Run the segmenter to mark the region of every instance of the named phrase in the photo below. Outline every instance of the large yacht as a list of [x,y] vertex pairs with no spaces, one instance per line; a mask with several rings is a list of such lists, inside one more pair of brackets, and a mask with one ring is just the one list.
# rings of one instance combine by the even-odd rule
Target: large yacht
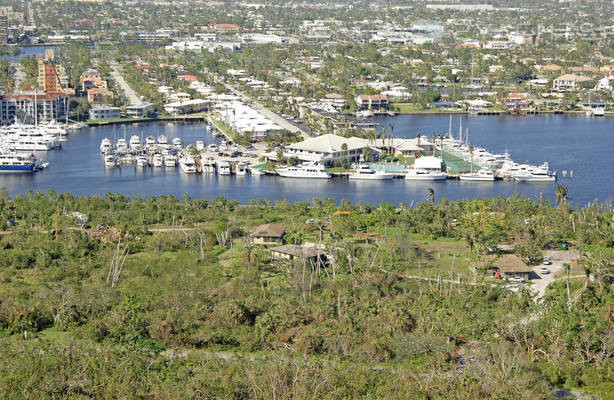
[[298,166],[290,166],[285,168],[277,169],[276,168],[276,172],[282,177],[299,178],[311,178],[328,179],[332,178],[332,175],[326,171],[326,169],[321,165],[316,164],[312,163],[304,163]]
[[169,154],[164,155],[164,163],[165,167],[169,168],[173,168],[176,167],[177,159],[176,155],[172,154],[169,153]]
[[410,169],[405,176],[405,180],[428,181],[446,180],[448,177],[448,173],[441,171],[432,171],[424,169]]
[[387,173],[383,170],[373,171],[369,166],[365,165],[361,165],[356,168],[356,174],[349,175],[349,179],[358,180],[390,180],[394,178],[394,174]]
[[132,135],[129,142],[129,147],[131,151],[136,151],[140,150],[141,146],[141,142],[139,136],[137,135]]
[[224,160],[222,161],[220,161],[217,166],[218,174],[221,175],[230,175],[231,173],[231,167],[229,162]]
[[546,162],[541,165],[536,167],[535,166],[527,168],[522,169],[512,175],[516,181],[523,182],[552,182],[556,180],[556,174],[549,171],[549,166],[547,162]]
[[182,171],[189,174],[196,173],[196,167],[194,159],[190,156],[186,155],[179,159],[179,164],[181,168]]
[[153,155],[152,163],[153,167],[157,167],[157,168],[165,166],[164,165],[164,158],[161,153],[157,153]]
[[33,155],[14,153],[4,153],[0,155],[0,173],[30,173],[36,171],[36,159]]
[[102,153],[106,153],[112,150],[112,143],[110,139],[106,138],[105,138],[101,141],[100,148],[100,152]]
[[120,152],[126,152],[128,149],[128,145],[126,139],[120,138],[117,142],[117,151]]

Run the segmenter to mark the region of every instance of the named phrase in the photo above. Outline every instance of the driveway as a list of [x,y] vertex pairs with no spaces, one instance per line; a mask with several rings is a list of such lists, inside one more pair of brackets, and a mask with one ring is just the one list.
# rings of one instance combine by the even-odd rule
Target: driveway
[[[536,300],[540,301],[545,294],[546,289],[549,284],[555,281],[555,275],[564,271],[564,267],[563,265],[567,263],[572,264],[580,258],[580,252],[576,249],[571,250],[546,250],[543,255],[550,258],[553,264],[546,267],[551,271],[550,274],[540,274],[539,269],[544,265],[538,265],[532,268],[532,269],[535,274],[530,289],[536,293]],[[534,278],[536,274],[539,278]]]

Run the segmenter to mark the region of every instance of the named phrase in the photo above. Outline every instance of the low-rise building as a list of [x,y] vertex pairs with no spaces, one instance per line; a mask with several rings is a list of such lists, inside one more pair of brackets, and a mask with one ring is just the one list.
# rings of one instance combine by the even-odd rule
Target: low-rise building
[[368,140],[354,137],[346,138],[332,134],[328,134],[308,139],[301,142],[288,145],[285,150],[284,155],[286,158],[295,157],[302,161],[313,162],[317,162],[327,166],[332,166],[336,161],[341,163],[350,162],[348,163],[359,162],[364,149],[370,148]]
[[93,87],[87,90],[87,99],[90,104],[102,104],[107,102],[113,98],[113,94],[109,89],[104,88]]
[[193,99],[195,100],[181,101],[169,103],[164,106],[165,111],[170,114],[185,114],[203,111],[209,109],[210,106],[210,102],[202,99]]
[[115,107],[104,105],[94,105],[89,111],[89,119],[93,120],[117,119],[121,118],[121,111],[119,107]]
[[316,266],[320,262],[324,263],[327,257],[319,250],[315,248],[292,244],[287,244],[280,246],[271,248],[270,250],[272,258],[284,261],[298,261],[303,262],[303,260],[310,266]]
[[532,271],[519,257],[513,254],[508,254],[503,256],[494,262],[494,265],[491,269],[495,275],[506,279],[513,278],[521,278],[526,280],[530,279]]
[[154,113],[154,108],[153,104],[149,103],[145,103],[141,104],[137,104],[126,106],[126,116],[132,118],[144,118],[152,116]]
[[[28,118],[33,122],[38,121],[38,122],[55,120],[59,121],[65,119],[68,108],[68,96],[62,93],[48,94],[42,94],[42,90],[23,89],[17,93],[2,95],[0,98],[0,115],[2,124],[10,124],[16,121],[18,117],[23,118],[24,116]],[[36,117],[34,114],[36,109]]]
[[255,228],[253,232],[251,233],[250,238],[253,244],[271,245],[284,243],[284,238],[286,231],[286,227],[281,224],[265,224],[259,226]]
[[388,96],[380,94],[378,95],[366,95],[362,94],[362,95],[357,96],[356,100],[359,110],[388,110],[389,105]]

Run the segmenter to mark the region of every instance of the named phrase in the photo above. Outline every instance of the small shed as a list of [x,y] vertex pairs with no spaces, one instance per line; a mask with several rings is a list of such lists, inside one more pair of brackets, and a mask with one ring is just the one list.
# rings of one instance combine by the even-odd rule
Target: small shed
[[518,277],[527,280],[529,279],[532,271],[519,257],[513,254],[504,255],[495,261],[492,269],[495,273],[499,273],[503,277],[507,278]]
[[321,262],[325,261],[325,254],[315,248],[292,244],[281,245],[270,249],[272,258],[290,261],[306,259],[306,263],[316,265],[319,256]]
[[286,231],[286,227],[281,224],[266,224],[256,227],[250,236],[253,244],[261,244],[266,245],[283,244]]

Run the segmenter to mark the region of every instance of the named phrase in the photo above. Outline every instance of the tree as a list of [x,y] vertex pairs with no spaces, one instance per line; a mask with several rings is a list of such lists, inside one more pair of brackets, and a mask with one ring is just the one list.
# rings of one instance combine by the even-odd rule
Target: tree
[[564,186],[560,185],[557,185],[556,190],[556,197],[555,204],[565,204],[568,192],[568,188]]
[[435,202],[435,193],[433,188],[428,188],[428,196],[430,201],[434,204]]

